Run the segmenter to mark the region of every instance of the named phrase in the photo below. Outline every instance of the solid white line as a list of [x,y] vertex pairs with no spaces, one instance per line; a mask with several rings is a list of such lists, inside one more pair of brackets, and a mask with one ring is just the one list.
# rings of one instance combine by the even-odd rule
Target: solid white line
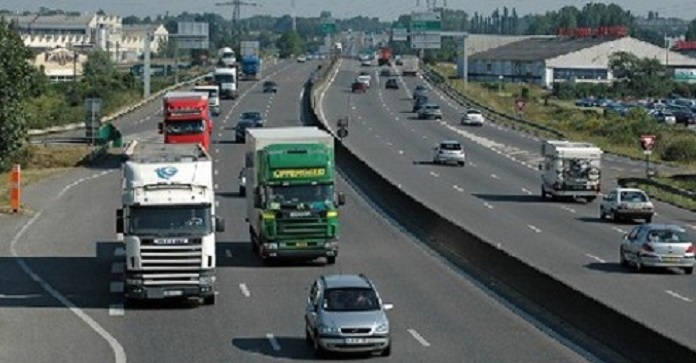
[[119,274],[124,272],[125,265],[126,264],[117,262],[112,264],[111,273],[115,274]]
[[232,256],[231,250],[227,249],[228,250],[225,250],[226,257],[231,258]]
[[500,179],[500,177],[499,177],[495,174],[491,174],[490,177],[496,179]]
[[41,294],[28,294],[14,295],[0,294],[0,299],[25,299],[41,297]]
[[586,256],[591,258],[601,263],[606,263],[606,261],[596,256],[590,254],[586,254]]
[[109,309],[109,315],[112,316],[124,316],[125,314],[124,305],[122,304],[110,304]]
[[121,257],[125,256],[125,249],[122,247],[117,247],[114,251],[114,257]]
[[528,227],[537,233],[541,233],[541,230],[537,227],[532,225],[528,225]]
[[485,206],[489,209],[494,209],[493,205],[492,205],[487,202],[485,202],[484,205]]
[[424,338],[414,329],[408,329],[407,331],[411,334],[414,339],[418,341],[421,345],[425,347],[429,347],[430,345],[430,343]]
[[280,351],[281,349],[281,348],[278,342],[273,335],[274,334],[266,334],[266,336],[270,343],[274,351]]
[[673,297],[674,297],[683,301],[688,302],[693,302],[693,300],[683,296],[677,293],[670,290],[666,290],[665,292]]
[[240,289],[242,293],[245,297],[250,297],[250,292],[246,284],[244,283],[240,283],[242,284],[239,284]]
[[124,283],[122,282],[111,282],[110,285],[110,292],[113,293],[123,293],[124,289]]
[[522,192],[526,193],[528,195],[532,195],[533,193],[529,190],[525,188],[521,188]]

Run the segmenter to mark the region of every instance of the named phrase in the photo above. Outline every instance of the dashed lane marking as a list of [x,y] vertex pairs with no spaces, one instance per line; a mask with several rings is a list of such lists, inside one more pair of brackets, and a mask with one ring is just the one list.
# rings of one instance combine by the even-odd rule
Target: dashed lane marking
[[431,171],[430,174],[431,176],[435,177],[439,177],[439,174]]
[[590,254],[586,254],[586,256],[598,262],[602,263],[606,263],[606,261],[594,255]]
[[533,193],[529,190],[525,188],[521,188],[522,192],[528,195],[532,195]]
[[487,202],[486,203],[485,201],[484,206],[489,209],[494,209],[494,206]]
[[109,307],[109,315],[112,316],[123,316],[125,315],[125,311],[124,306],[123,304],[110,304]]
[[245,283],[241,283],[240,282],[239,287],[242,293],[245,297],[250,297],[250,292],[246,284]]
[[537,233],[541,233],[542,231],[537,227],[533,225],[528,225],[528,227],[532,230]]
[[423,346],[425,347],[429,347],[430,345],[430,343],[418,332],[414,329],[410,329],[406,330],[411,334],[411,336]]
[[269,341],[273,350],[276,351],[280,351],[281,349],[281,347],[276,339],[273,335],[274,334],[266,334],[266,337]]

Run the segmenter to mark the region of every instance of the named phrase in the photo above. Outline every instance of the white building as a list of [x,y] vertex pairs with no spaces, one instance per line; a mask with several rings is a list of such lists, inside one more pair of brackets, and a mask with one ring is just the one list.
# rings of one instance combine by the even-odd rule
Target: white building
[[556,38],[536,38],[521,40],[472,55],[469,59],[468,75],[470,80],[489,82],[529,82],[550,87],[556,82],[572,81],[577,82],[609,82],[614,78],[609,68],[610,55],[622,51],[634,54],[640,58],[653,58],[675,70],[687,70],[696,69],[696,59],[629,37],[617,38]]
[[88,58],[86,55],[76,51],[63,48],[58,48],[39,53],[33,60],[33,65],[39,68],[43,68],[45,74],[54,82],[59,82],[70,81],[74,79],[77,74],[78,77],[83,74],[84,66]]
[[145,45],[145,41],[147,34],[151,34],[150,49],[152,53],[158,53],[162,45],[166,44],[169,38],[169,34],[166,28],[161,24],[139,24],[135,25],[123,25],[121,41],[119,45],[120,53],[118,60],[131,60],[140,56],[144,53]]

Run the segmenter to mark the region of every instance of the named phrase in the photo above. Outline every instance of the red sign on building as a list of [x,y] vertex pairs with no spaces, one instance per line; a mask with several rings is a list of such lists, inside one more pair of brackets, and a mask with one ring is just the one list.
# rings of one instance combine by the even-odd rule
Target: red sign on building
[[619,38],[628,36],[628,29],[624,26],[603,26],[595,28],[586,27],[570,28],[560,28],[556,31],[558,36],[567,37],[578,38],[601,37],[610,37]]

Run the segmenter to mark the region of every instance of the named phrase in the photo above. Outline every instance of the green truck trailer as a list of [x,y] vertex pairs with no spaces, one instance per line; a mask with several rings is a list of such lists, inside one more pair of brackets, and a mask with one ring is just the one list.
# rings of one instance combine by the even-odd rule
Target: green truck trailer
[[300,259],[309,260],[325,257],[328,264],[334,264],[339,252],[338,238],[339,228],[338,207],[346,202],[344,195],[335,191],[334,139],[331,135],[315,127],[288,127],[284,128],[255,128],[247,130],[245,163],[247,210],[247,219],[253,251],[266,262],[276,259]]

